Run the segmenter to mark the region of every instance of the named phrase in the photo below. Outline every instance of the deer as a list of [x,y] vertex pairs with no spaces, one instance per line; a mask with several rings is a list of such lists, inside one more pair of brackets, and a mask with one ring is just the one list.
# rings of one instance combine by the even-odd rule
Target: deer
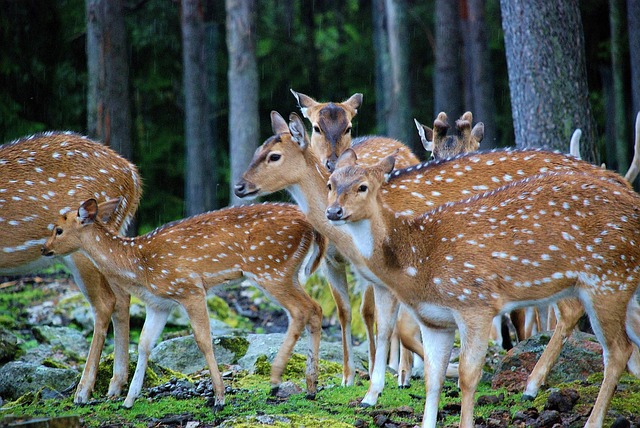
[[425,125],[421,124],[418,120],[414,118],[414,122],[422,143],[425,150],[431,152],[431,157],[436,160],[442,159],[464,153],[468,153],[478,151],[482,140],[484,136],[484,125],[481,121],[471,128],[473,121],[473,116],[471,112],[467,111],[456,122],[457,136],[448,136],[446,132],[449,128],[447,121],[447,115],[443,112],[439,113],[435,121],[433,129]]
[[49,237],[41,249],[44,256],[66,255],[79,252],[89,259],[112,284],[140,298],[146,305],[146,316],[138,346],[138,362],[123,406],[130,409],[141,391],[149,355],[160,335],[172,310],[178,305],[185,309],[190,321],[196,343],[206,360],[215,394],[213,409],[218,410],[224,406],[224,385],[213,351],[206,297],[207,291],[217,285],[248,281],[262,290],[286,310],[290,323],[285,338],[273,362],[270,381],[272,395],[278,391],[283,371],[302,330],[306,328],[309,334],[306,375],[307,397],[314,398],[317,391],[319,345],[322,325],[322,311],[320,305],[311,299],[300,284],[299,274],[308,276],[317,268],[324,255],[327,240],[311,227],[297,207],[290,204],[269,204],[232,207],[200,214],[164,225],[144,235],[132,238],[122,236],[102,221],[118,204],[119,200],[110,200],[99,205],[95,199],[87,199],[75,210],[67,211],[59,217]]
[[[426,162],[404,169],[393,171],[380,191],[383,199],[390,208],[402,215],[414,215],[425,212],[447,203],[472,196],[529,176],[547,172],[568,170],[589,174],[618,183],[623,188],[630,189],[629,183],[612,171],[603,170],[588,163],[563,154],[538,150],[502,150],[465,154],[437,161]],[[298,204],[310,223],[331,242],[352,264],[358,272],[358,266],[364,266],[364,262],[349,236],[326,219],[326,184],[330,175],[320,159],[310,147],[302,121],[295,113],[291,113],[289,125],[278,112],[271,112],[273,135],[257,148],[252,161],[233,189],[238,197],[249,199],[286,189]],[[375,405],[384,385],[384,370],[388,341],[379,340],[369,389],[361,402],[362,406]],[[374,284],[376,291],[376,308],[382,308],[380,312],[388,315],[381,321],[393,324],[397,310],[395,299],[384,300],[380,296],[390,296],[383,283]],[[392,328],[387,324],[382,324],[382,328],[390,337]],[[540,367],[542,371],[549,371],[555,359],[551,359],[549,366]],[[384,293],[378,293],[379,289],[385,289]],[[361,145],[355,147],[356,154]]]
[[[605,372],[601,388],[585,427],[601,427],[618,380],[632,352],[632,342],[640,346],[640,305],[635,298],[640,278],[640,217],[638,211],[640,196],[614,182],[578,172],[549,172],[510,183],[500,188],[447,204],[418,216],[400,216],[386,206],[381,191],[387,175],[393,171],[394,160],[392,155],[372,167],[359,166],[354,150],[347,150],[339,159],[328,183],[327,219],[350,235],[364,259],[371,275],[381,279],[419,319],[424,343],[425,364],[426,398],[422,427],[435,427],[445,368],[453,345],[456,328],[460,333],[461,349],[459,368],[459,386],[462,392],[460,427],[473,427],[474,394],[482,371],[492,320],[499,313],[538,302],[551,302],[568,297],[578,299],[586,310],[603,350]],[[522,268],[534,265],[535,270]]]
[[136,167],[107,146],[74,132],[50,131],[30,135],[0,146],[0,275],[21,275],[34,272],[59,261],[69,269],[78,288],[91,305],[94,321],[94,329],[89,351],[73,400],[77,404],[88,403],[95,383],[99,363],[110,320],[114,327],[114,371],[108,389],[108,397],[118,396],[127,382],[128,372],[129,313],[130,297],[110,284],[87,258],[80,254],[76,254],[52,259],[41,256],[40,249],[53,228],[54,216],[83,200],[91,197],[104,201],[117,197],[122,201],[106,222],[112,227],[124,232],[136,212],[142,193],[142,182]]
[[[390,153],[397,153],[398,166],[409,166],[419,163],[419,160],[407,146],[395,139],[381,136],[366,136],[351,140],[352,121],[364,97],[361,93],[356,93],[343,102],[318,102],[307,95],[291,90],[303,115],[311,122],[312,130],[310,145],[328,171],[332,170],[337,156],[350,146],[358,146],[362,158],[374,162]],[[329,278],[343,332],[342,338],[345,362],[343,385],[353,385],[354,372],[352,359],[353,351],[351,341],[351,312],[347,288],[346,271],[347,261],[334,250],[329,250],[328,255],[336,254],[336,259],[326,264],[325,275]],[[369,349],[369,369],[370,375],[375,369],[376,342],[390,342],[391,332],[387,333],[388,328],[380,328],[383,323],[376,319],[380,311],[375,310],[375,294],[370,284],[360,284],[358,288],[362,290],[362,300],[360,312],[364,321]],[[408,326],[400,330],[408,335],[399,335],[403,352],[408,354],[407,347],[420,352],[421,346],[411,334],[412,328]],[[378,300],[385,301],[393,299],[385,290],[378,289]],[[398,380],[399,386],[406,386],[409,380],[408,376],[399,375]],[[410,316],[402,318],[404,322],[411,323]],[[378,327],[378,333],[374,336],[374,322]]]

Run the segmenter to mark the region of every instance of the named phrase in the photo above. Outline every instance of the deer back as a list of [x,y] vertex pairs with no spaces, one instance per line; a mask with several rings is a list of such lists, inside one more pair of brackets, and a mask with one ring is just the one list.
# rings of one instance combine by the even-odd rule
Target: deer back
[[121,197],[121,203],[109,220],[109,224],[116,229],[123,229],[132,218],[138,206],[141,195],[141,179],[135,166],[108,147],[74,133],[66,132],[48,132],[34,135],[0,146],[0,272],[19,272],[21,267],[40,261],[40,247],[50,234],[57,215],[76,207],[87,198],[103,200]]

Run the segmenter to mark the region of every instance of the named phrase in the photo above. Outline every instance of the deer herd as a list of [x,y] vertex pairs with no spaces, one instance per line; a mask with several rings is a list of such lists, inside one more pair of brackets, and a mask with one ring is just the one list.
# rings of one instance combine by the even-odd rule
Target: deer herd
[[[474,126],[471,112],[463,113],[452,131],[445,113],[439,113],[431,128],[415,121],[422,143],[434,159],[423,163],[406,145],[389,137],[370,136],[351,139],[352,122],[362,102],[362,94],[355,94],[345,101],[321,103],[302,93],[292,92],[312,130],[309,136],[302,118],[293,112],[286,121],[278,112],[271,112],[272,135],[261,145],[233,190],[238,197],[249,200],[285,189],[297,204],[267,203],[225,208],[172,222],[135,238],[123,236],[141,200],[142,181],[135,166],[104,145],[70,132],[44,132],[0,146],[0,275],[24,274],[58,261],[66,265],[94,311],[94,335],[73,402],[84,403],[90,401],[110,319],[114,326],[114,368],[107,395],[117,397],[128,382],[129,298],[134,294],[146,304],[146,317],[139,341],[137,365],[123,405],[130,408],[140,394],[150,352],[160,336],[171,311],[179,304],[188,314],[197,345],[205,357],[215,392],[214,410],[224,407],[224,384],[214,355],[206,299],[208,290],[214,286],[245,281],[261,289],[286,311],[290,325],[271,367],[272,394],[278,391],[287,361],[305,328],[308,333],[306,392],[311,399],[317,394],[322,308],[304,291],[304,280],[321,265],[335,301],[342,332],[344,387],[355,384],[355,369],[347,272],[352,272],[362,296],[361,311],[368,339],[370,384],[361,406],[375,405],[382,390],[393,337],[400,342],[398,384],[407,386],[414,354],[423,359],[426,396],[422,427],[436,426],[440,394],[445,376],[457,376],[461,394],[460,427],[474,427],[474,394],[481,376],[492,328],[499,325],[505,314],[511,314],[520,340],[531,333],[535,312],[549,306],[557,319],[554,333],[528,380],[524,395],[535,397],[579,318],[586,313],[604,354],[604,379],[586,426],[601,426],[624,367],[640,378],[640,307],[637,290],[640,283],[640,196],[630,187],[640,166],[637,156],[625,177],[580,160],[575,137],[570,155],[542,150],[478,150],[484,134],[482,122]],[[459,365],[449,364],[456,332],[460,339]],[[640,113],[636,121],[636,156],[640,151]]]

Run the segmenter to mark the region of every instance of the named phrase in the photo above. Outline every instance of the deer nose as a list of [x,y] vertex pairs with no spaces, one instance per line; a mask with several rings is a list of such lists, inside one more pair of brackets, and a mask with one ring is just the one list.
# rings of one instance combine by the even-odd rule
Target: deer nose
[[43,245],[41,248],[41,254],[44,256],[52,256],[54,252],[48,249]]
[[327,219],[334,221],[343,219],[342,218],[344,213],[342,207],[338,206],[334,206],[332,205],[326,209],[326,215]]
[[244,182],[238,182],[234,187],[234,192],[236,196],[241,197],[246,193],[246,186]]
[[335,162],[329,159],[327,159],[325,163],[325,165],[327,169],[329,172],[333,172],[333,171],[335,167]]

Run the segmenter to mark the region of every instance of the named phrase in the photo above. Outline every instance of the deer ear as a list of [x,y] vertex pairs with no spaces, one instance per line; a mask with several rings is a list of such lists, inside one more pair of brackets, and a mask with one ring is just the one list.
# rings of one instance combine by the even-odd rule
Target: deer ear
[[482,122],[478,122],[473,128],[471,132],[471,136],[477,140],[478,144],[481,142],[484,137],[484,125]]
[[344,151],[338,159],[335,166],[334,171],[341,167],[351,166],[355,165],[357,160],[357,156],[354,150],[350,148]]
[[288,133],[289,129],[286,122],[282,116],[276,111],[271,111],[271,120],[272,130],[274,134]]
[[318,104],[314,99],[304,94],[296,92],[292,89],[290,89],[291,92],[296,99],[301,112],[305,118],[309,118],[306,113],[308,108],[314,106]]
[[81,224],[85,225],[93,223],[97,215],[98,211],[98,204],[96,200],[92,198],[87,200],[83,202],[79,208],[77,213],[77,217]]
[[382,170],[385,175],[385,176],[389,174],[393,171],[395,164],[396,159],[395,158],[395,152],[394,154],[386,157],[380,161],[379,166]]
[[361,105],[363,97],[364,96],[360,93],[355,93],[347,100],[342,103],[343,104],[352,109],[353,109],[354,113],[357,114],[357,108]]
[[433,151],[433,130],[429,127],[420,123],[417,119],[414,118],[414,122],[418,131],[418,133],[421,139],[422,144],[426,151]]
[[101,222],[106,223],[110,220],[111,217],[120,205],[123,199],[122,197],[119,197],[99,203],[97,207],[97,212],[99,213],[99,217]]
[[289,117],[289,123],[288,127],[294,141],[298,144],[301,149],[306,149],[308,142],[306,138],[306,131],[302,120],[296,113],[292,112]]

